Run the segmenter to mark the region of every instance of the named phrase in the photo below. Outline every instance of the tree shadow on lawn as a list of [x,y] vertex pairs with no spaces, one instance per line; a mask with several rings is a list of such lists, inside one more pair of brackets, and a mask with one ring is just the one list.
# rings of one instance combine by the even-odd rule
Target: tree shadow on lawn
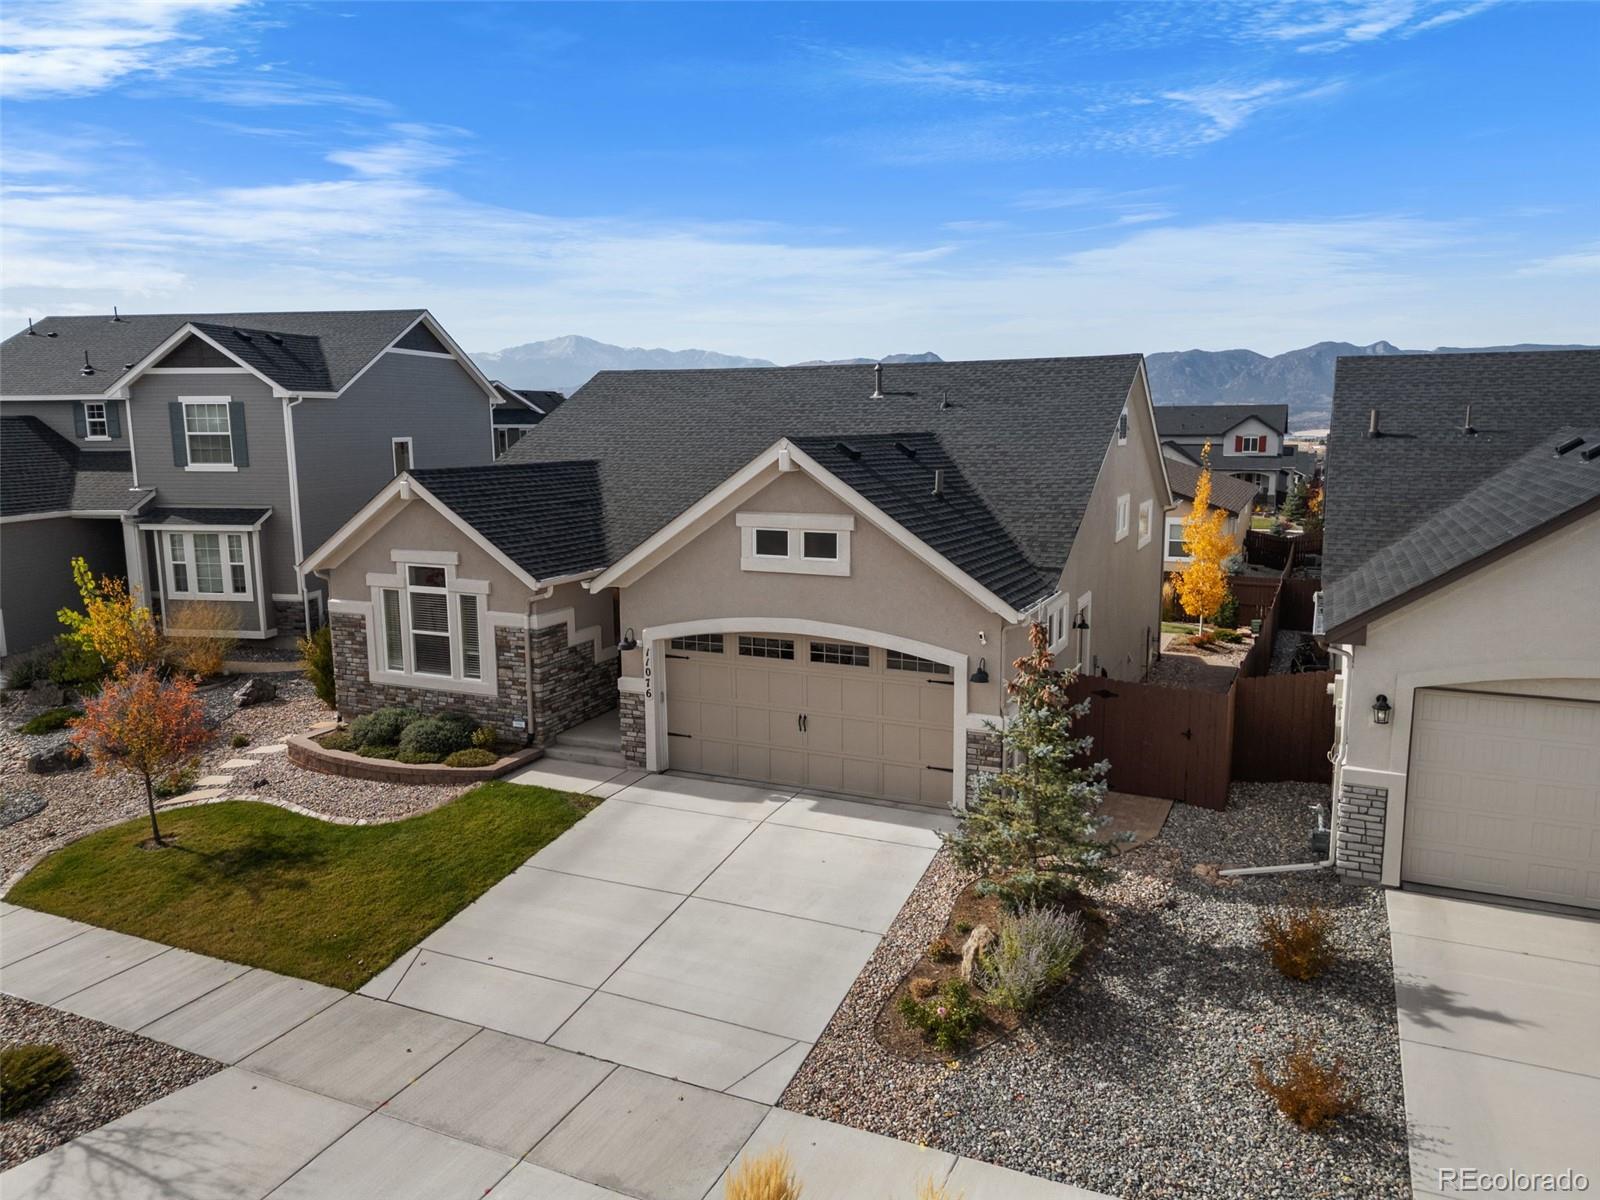
[[270,830],[257,830],[250,833],[236,843],[218,851],[206,851],[183,845],[180,840],[169,845],[169,851],[193,856],[190,873],[197,887],[229,884],[257,902],[269,891],[307,890],[311,885],[308,874],[326,863],[330,857],[328,848],[301,837]]

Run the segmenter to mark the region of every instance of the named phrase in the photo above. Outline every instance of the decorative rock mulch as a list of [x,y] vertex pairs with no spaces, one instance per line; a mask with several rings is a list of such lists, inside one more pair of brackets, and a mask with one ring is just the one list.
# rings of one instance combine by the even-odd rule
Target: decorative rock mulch
[[76,1073],[39,1105],[0,1123],[0,1170],[7,1169],[223,1069],[220,1063],[98,1022],[9,996],[0,994],[0,1046],[30,1042],[62,1046],[72,1060]]
[[[164,807],[182,806],[199,800],[249,799],[278,804],[292,810],[347,823],[391,821],[431,809],[454,798],[469,786],[396,785],[336,778],[301,769],[288,762],[280,740],[287,734],[303,732],[333,715],[316,697],[308,680],[275,675],[277,698],[239,710],[234,695],[247,680],[237,677],[203,689],[200,694],[217,736],[201,758],[198,775],[230,776],[231,784],[173,798]],[[44,745],[65,742],[65,731],[38,737],[16,733],[24,708],[13,700],[0,711],[0,802],[24,791],[45,797],[45,809],[8,827],[0,844],[0,879],[9,882],[41,855],[97,829],[145,814],[143,789],[129,776],[98,776],[86,769],[42,777],[24,772],[26,757]],[[233,747],[230,740],[240,733],[250,739],[245,747]],[[225,768],[229,760],[250,760],[249,768]]]
[[[1110,924],[1103,945],[1075,983],[1059,992],[1017,1033],[952,1066],[902,1061],[878,1044],[872,1028],[883,1003],[944,923],[952,903],[967,881],[942,851],[934,860],[780,1102],[787,1108],[1122,1197],[1409,1197],[1407,1146],[1387,923],[1381,892],[1345,886],[1327,872],[1227,880],[1196,867],[1306,862],[1311,803],[1327,798],[1319,784],[1237,784],[1223,814],[1176,804],[1159,838],[1118,858],[1118,876],[1091,894]],[[1304,1133],[1288,1124],[1250,1081],[1251,1058],[1275,1059],[1296,1036],[1317,1035],[1328,1053],[1342,1055],[1362,1094],[1360,1111],[1321,1133]],[[1339,961],[1327,975],[1306,985],[1280,977],[1255,943],[1259,913],[1287,897],[1314,898],[1333,913]]]

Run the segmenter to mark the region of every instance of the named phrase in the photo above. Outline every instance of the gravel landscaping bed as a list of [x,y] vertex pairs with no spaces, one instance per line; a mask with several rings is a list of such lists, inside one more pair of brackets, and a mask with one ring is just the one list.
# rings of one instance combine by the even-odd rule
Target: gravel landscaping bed
[[1226,692],[1251,646],[1249,640],[1235,644],[1216,642],[1207,652],[1173,643],[1166,648],[1151,669],[1145,682],[1159,686]]
[[[433,808],[454,798],[469,786],[399,785],[344,779],[304,770],[289,763],[283,753],[252,755],[250,750],[281,741],[286,734],[302,732],[333,715],[316,697],[310,683],[296,676],[266,675],[278,690],[278,699],[239,710],[232,697],[249,676],[239,676],[201,692],[208,719],[217,725],[217,737],[202,757],[198,775],[223,774],[234,776],[223,796],[281,803],[340,820],[375,822],[394,820]],[[27,712],[14,700],[0,710],[0,798],[9,801],[14,794],[33,793],[45,799],[44,809],[9,826],[0,840],[0,879],[8,880],[41,855],[91,831],[147,813],[141,786],[128,776],[97,777],[89,767],[50,775],[31,775],[24,770],[28,755],[66,740],[66,731],[36,737],[15,732]],[[222,763],[235,759],[252,761],[249,768],[224,768]],[[230,740],[239,733],[251,739],[245,747],[233,748]]]
[[7,995],[0,995],[0,1046],[31,1042],[61,1046],[72,1060],[76,1073],[39,1105],[0,1123],[0,1171],[14,1166],[221,1070],[222,1064],[139,1035]]
[[[939,928],[966,879],[939,853],[781,1100],[783,1107],[1122,1197],[1405,1197],[1411,1194],[1386,912],[1380,890],[1343,885],[1329,871],[1216,883],[1195,867],[1305,862],[1310,804],[1328,796],[1321,784],[1234,784],[1226,813],[1175,804],[1159,838],[1120,857],[1115,878],[1093,892],[1110,925],[1106,942],[1075,985],[1062,990],[1015,1036],[954,1065],[911,1063],[893,1057],[875,1041],[871,1029],[884,1001]],[[1304,1133],[1284,1121],[1249,1079],[1251,1058],[1276,1059],[1295,1037],[1311,1034],[1344,1059],[1362,1094],[1360,1110],[1323,1133]],[[1256,920],[1263,909],[1290,896],[1316,900],[1333,913],[1338,963],[1320,980],[1301,985],[1279,976],[1256,944]]]

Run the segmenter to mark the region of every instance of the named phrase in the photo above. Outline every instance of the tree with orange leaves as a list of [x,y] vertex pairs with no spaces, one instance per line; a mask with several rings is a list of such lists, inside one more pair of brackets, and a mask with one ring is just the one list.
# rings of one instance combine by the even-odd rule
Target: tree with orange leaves
[[1190,511],[1184,521],[1183,547],[1190,560],[1187,566],[1172,576],[1182,608],[1199,620],[1198,641],[1205,637],[1205,620],[1218,614],[1230,593],[1224,562],[1235,553],[1236,545],[1226,530],[1228,515],[1225,510],[1211,507],[1212,475],[1209,463],[1210,445],[1208,441],[1202,449],[1201,466]]
[[72,742],[91,757],[97,774],[126,773],[142,778],[149,811],[153,840],[158,847],[165,845],[157,820],[153,781],[188,760],[211,739],[194,681],[182,676],[164,682],[152,668],[131,672],[124,669],[101,689],[99,696],[84,701],[84,715],[72,722]]

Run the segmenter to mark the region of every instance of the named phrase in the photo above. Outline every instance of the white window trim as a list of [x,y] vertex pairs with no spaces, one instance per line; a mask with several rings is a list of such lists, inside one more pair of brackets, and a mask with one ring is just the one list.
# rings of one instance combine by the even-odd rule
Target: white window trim
[[391,437],[391,472],[393,476],[398,476],[402,471],[396,466],[395,449],[399,444],[404,443],[407,448],[407,471],[415,467],[414,440],[411,436]]
[[1154,503],[1152,498],[1140,503],[1139,510],[1139,524],[1140,532],[1136,548],[1142,549],[1153,540],[1153,521]]
[[[488,605],[489,581],[457,578],[456,571],[458,556],[454,552],[394,551],[390,553],[397,569],[393,575],[367,573],[371,607],[367,622],[369,679],[373,682],[469,695],[498,696],[498,685],[494,647],[494,627]],[[407,566],[443,566],[446,575],[445,592],[451,656],[450,676],[415,672],[414,665]],[[476,598],[481,680],[463,676],[459,604],[463,596]],[[383,593],[387,589],[399,590],[403,670],[395,671],[386,667],[383,622],[384,618]]]
[[1129,537],[1131,517],[1131,494],[1122,494],[1117,498],[1116,507],[1116,518],[1115,541],[1119,542]]
[[1067,648],[1070,641],[1072,605],[1070,595],[1063,593],[1060,599],[1046,611],[1046,625],[1047,633],[1051,631],[1053,625],[1056,636],[1050,639],[1049,651],[1056,656]]
[[[81,405],[84,412],[86,434],[84,441],[108,441],[112,440],[109,433],[109,401],[82,401]],[[93,427],[97,420],[105,428],[106,432],[101,434],[93,433]],[[95,418],[90,415],[90,408],[99,408],[101,412],[100,418]]]
[[1175,555],[1170,553],[1175,531],[1180,542],[1185,521],[1184,517],[1178,517],[1168,517],[1165,522],[1164,529],[1163,555],[1166,562],[1192,562],[1192,556],[1184,554]]
[[[736,523],[741,533],[741,569],[746,571],[805,574],[841,577],[851,573],[851,539],[855,517],[840,514],[736,513]],[[804,553],[804,539],[807,532],[836,534],[837,556],[830,558],[807,557]],[[756,530],[782,530],[788,534],[787,554],[782,555],[757,554],[756,549]]]
[[[163,525],[142,527],[157,529],[165,597],[173,600],[221,602],[250,602],[255,599],[256,573],[251,539],[258,537],[258,530],[239,527],[176,527]],[[225,591],[219,592],[202,592],[194,589],[198,579],[193,537],[197,535],[217,535]],[[231,560],[228,553],[228,536],[241,537],[242,561],[245,571],[246,590],[242,592],[231,591]],[[180,591],[175,587],[170,536],[179,536],[185,540],[184,563],[190,586],[189,590]]]
[[[183,408],[183,420],[185,443],[185,470],[192,472],[238,472],[238,467],[235,460],[235,446],[231,424],[232,413],[231,406],[232,396],[181,396],[177,398]],[[189,438],[195,436],[217,436],[213,434],[192,434],[188,428],[187,415],[189,407],[199,405],[221,405],[227,415],[230,462],[224,463],[195,463]]]

